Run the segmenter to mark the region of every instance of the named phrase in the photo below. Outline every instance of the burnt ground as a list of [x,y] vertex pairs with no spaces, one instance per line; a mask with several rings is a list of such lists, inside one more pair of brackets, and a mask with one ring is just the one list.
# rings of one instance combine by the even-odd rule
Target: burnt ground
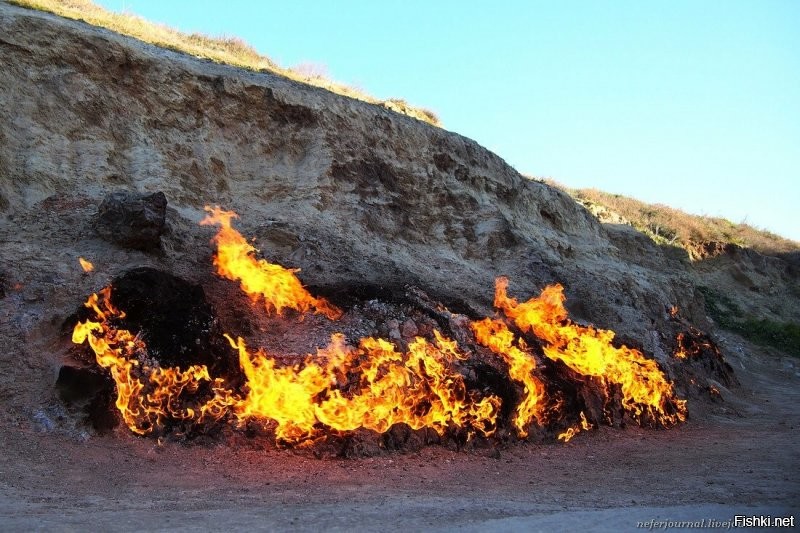
[[800,370],[796,359],[754,353],[730,337],[723,340],[730,354],[746,349],[733,364],[741,384],[734,390],[722,389],[723,402],[690,405],[690,421],[673,430],[603,429],[577,435],[569,444],[517,444],[499,449],[456,451],[433,445],[418,451],[352,459],[318,458],[305,451],[278,450],[271,443],[237,434],[217,442],[184,444],[134,437],[122,428],[100,437],[48,430],[43,419],[37,427],[6,412],[2,418],[0,466],[0,530],[173,530],[237,529],[294,530],[546,530],[589,526],[593,529],[635,529],[636,522],[659,518],[669,520],[729,519],[736,514],[797,515],[800,507],[800,455],[798,402],[800,398]]

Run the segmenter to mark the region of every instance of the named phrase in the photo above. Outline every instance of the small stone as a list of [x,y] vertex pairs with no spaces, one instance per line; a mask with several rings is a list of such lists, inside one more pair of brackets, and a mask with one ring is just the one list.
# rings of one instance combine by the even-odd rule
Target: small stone
[[411,339],[417,336],[419,332],[417,327],[414,321],[410,319],[406,319],[400,328],[400,332],[403,338],[407,339]]
[[394,319],[391,319],[386,322],[386,327],[388,331],[388,337],[392,340],[400,341],[402,338],[400,331],[400,324],[398,320]]
[[39,291],[34,287],[26,287],[22,293],[22,297],[24,301],[29,303],[37,301],[41,299],[41,295]]

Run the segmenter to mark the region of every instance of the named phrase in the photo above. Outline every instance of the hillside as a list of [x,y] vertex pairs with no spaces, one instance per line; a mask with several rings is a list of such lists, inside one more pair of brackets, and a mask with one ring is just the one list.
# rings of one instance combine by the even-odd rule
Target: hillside
[[235,66],[258,72],[270,72],[290,79],[381,106],[435,125],[440,125],[439,119],[433,111],[410,105],[403,99],[393,98],[382,100],[373,97],[362,90],[339,83],[314,70],[306,71],[302,68],[290,68],[282,67],[266,56],[260,54],[243,40],[233,37],[213,37],[197,33],[187,34],[164,25],[154,23],[133,14],[111,12],[89,0],[7,0],[13,4],[56,14],[63,17],[79,20],[159,46],[216,62]]
[[[800,294],[800,244],[767,231],[721,218],[694,215],[660,204],[649,204],[623,195],[606,193],[595,189],[571,189],[551,180],[539,180],[566,192],[595,216],[603,224],[628,226],[644,234],[659,246],[680,248],[685,251],[692,262],[698,290],[703,294],[707,313],[719,326],[760,344],[777,348],[789,354],[800,355],[800,318],[797,313],[796,302]],[[759,305],[759,292],[774,295]],[[790,306],[781,306],[776,301],[785,297]]]
[[628,224],[649,236],[655,243],[677,246],[685,249],[693,259],[704,257],[703,248],[709,243],[719,243],[753,249],[761,254],[782,257],[800,252],[800,243],[782,237],[768,231],[756,228],[745,223],[735,223],[723,218],[689,214],[662,204],[651,204],[618,194],[607,193],[596,189],[575,189],[566,187],[552,180],[543,180],[549,184],[565,191],[595,215],[601,222]]
[[[602,522],[615,531],[655,516],[728,520],[734,513],[784,515],[794,512],[800,489],[792,476],[798,457],[800,370],[792,325],[800,323],[800,274],[791,261],[730,244],[706,244],[702,257],[654,240],[625,223],[603,223],[564,191],[520,175],[501,158],[468,138],[376,105],[281,76],[198,58],[72,19],[0,1],[0,345],[0,472],[0,522],[10,529],[153,530],[168,528],[306,530],[532,530]],[[789,341],[765,346],[748,330],[776,325]],[[250,416],[263,398],[267,415]],[[231,263],[249,274],[231,275]]]
[[[0,189],[0,207],[17,217],[28,217],[36,206],[56,206],[67,200],[97,205],[105,193],[117,189],[164,193],[173,209],[172,263],[202,261],[203,248],[186,246],[186,239],[197,239],[204,204],[220,204],[239,213],[244,229],[282,263],[302,268],[305,283],[334,291],[353,284],[398,287],[411,283],[450,303],[477,310],[489,310],[494,277],[506,274],[523,288],[557,281],[563,284],[579,318],[614,329],[659,354],[671,351],[653,333],[656,327],[672,327],[662,310],[678,304],[688,318],[705,327],[701,296],[694,294],[687,265],[662,261],[663,251],[653,243],[642,249],[636,261],[616,248],[601,225],[566,194],[547,185],[526,180],[497,156],[470,140],[373,105],[325,91],[267,72],[252,72],[194,58],[49,15],[22,10],[6,23],[4,62],[14,67],[4,70],[0,172],[5,178]],[[49,30],[49,21],[58,22],[59,31]]]

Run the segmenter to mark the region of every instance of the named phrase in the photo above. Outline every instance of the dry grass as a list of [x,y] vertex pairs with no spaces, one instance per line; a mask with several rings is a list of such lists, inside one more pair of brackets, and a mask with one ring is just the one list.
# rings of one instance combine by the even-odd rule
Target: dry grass
[[616,194],[612,194],[593,189],[570,189],[551,180],[543,180],[550,185],[562,189],[593,212],[597,212],[597,206],[601,206],[620,216],[632,226],[648,235],[659,244],[670,244],[687,249],[692,256],[701,243],[714,242],[730,243],[753,249],[767,255],[779,255],[800,251],[800,243],[782,237],[768,231],[756,228],[745,223],[735,223],[723,218],[694,215],[660,204],[650,204],[631,198]]
[[162,47],[186,53],[198,57],[255,71],[268,71],[304,83],[329,90],[335,93],[385,107],[437,126],[441,125],[438,117],[433,111],[411,106],[398,99],[379,100],[358,89],[338,83],[316,73],[280,67],[266,56],[262,56],[251,46],[242,40],[234,37],[211,37],[197,33],[187,34],[164,25],[153,23],[133,14],[111,12],[89,0],[9,0],[9,2],[20,6],[48,12],[67,18],[79,20]]

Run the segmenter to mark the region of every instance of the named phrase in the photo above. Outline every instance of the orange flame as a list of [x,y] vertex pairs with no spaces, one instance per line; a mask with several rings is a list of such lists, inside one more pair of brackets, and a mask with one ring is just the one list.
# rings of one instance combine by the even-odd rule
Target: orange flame
[[82,257],[79,257],[78,260],[82,268],[85,273],[89,273],[93,271],[94,270],[94,266],[91,262],[87,260]]
[[578,374],[597,378],[606,384],[613,384],[621,387],[623,408],[640,423],[649,418],[664,426],[670,426],[685,420],[686,408],[684,400],[674,400],[674,391],[655,361],[647,358],[637,350],[622,346],[618,348],[613,345],[614,332],[576,324],[570,321],[564,303],[563,286],[556,284],[546,287],[538,298],[534,298],[522,303],[507,296],[508,279],[501,277],[496,280],[495,305],[524,332],[530,332],[543,341],[543,353],[549,359],[561,361]]
[[[276,437],[282,441],[295,442],[315,437],[323,427],[336,431],[348,431],[363,428],[382,433],[399,423],[405,423],[413,429],[430,428],[442,436],[449,427],[467,428],[487,436],[494,432],[494,423],[500,402],[495,396],[480,398],[467,392],[462,376],[449,369],[447,363],[462,356],[456,351],[455,343],[435,332],[436,342],[431,343],[422,338],[414,339],[405,354],[398,352],[392,344],[383,339],[363,338],[357,348],[347,347],[342,334],[335,334],[327,347],[306,358],[303,364],[292,367],[276,367],[275,361],[261,350],[251,355],[242,339],[227,337],[232,346],[239,351],[240,363],[247,378],[247,395],[235,408],[240,419],[251,419],[277,422]],[[352,391],[343,392],[347,374],[358,377]]]
[[697,329],[690,327],[688,331],[678,333],[676,337],[676,348],[673,354],[675,358],[683,360],[700,357],[706,351],[717,354],[720,357],[718,348],[712,343],[708,337],[704,335]]
[[[77,344],[88,343],[95,355],[98,365],[109,370],[116,384],[117,396],[115,404],[127,426],[135,433],[142,435],[161,430],[168,419],[205,421],[221,419],[232,402],[232,394],[222,386],[222,379],[211,379],[206,366],[194,365],[183,371],[178,368],[162,368],[147,361],[146,347],[143,341],[126,330],[113,328],[109,320],[123,318],[125,314],[114,307],[110,299],[110,287],[105,287],[99,294],[92,294],[84,305],[94,311],[98,321],[89,320],[76,324],[71,340]],[[208,382],[213,392],[211,399],[199,405],[186,406],[185,396],[193,396],[204,382]]]
[[676,350],[673,354],[675,358],[685,360],[689,355],[687,351],[688,347],[685,345],[684,338],[685,336],[683,332],[679,332],[676,338],[677,346]]
[[[136,434],[160,433],[171,421],[207,422],[220,420],[229,415],[242,423],[257,423],[273,430],[277,440],[292,444],[310,442],[331,433],[347,432],[362,428],[381,433],[402,422],[413,429],[429,428],[441,435],[452,429],[464,430],[468,438],[473,435],[491,436],[495,431],[502,401],[496,396],[468,389],[456,366],[468,356],[455,342],[434,330],[432,341],[418,336],[402,350],[385,339],[366,337],[351,345],[340,332],[332,336],[330,343],[294,366],[282,365],[263,349],[250,350],[242,338],[224,334],[237,353],[246,380],[241,395],[227,388],[222,379],[210,377],[207,367],[195,364],[186,369],[161,367],[150,359],[144,342],[129,331],[114,326],[126,314],[112,305],[110,288],[105,288],[85,303],[95,316],[75,326],[72,341],[90,345],[99,366],[108,369],[116,384],[118,409],[126,425]],[[476,341],[504,361],[510,379],[519,384],[523,390],[511,421],[520,439],[528,435],[532,425],[543,427],[555,418],[557,423],[565,417],[559,400],[549,401],[532,349],[509,329],[510,321],[540,344],[546,360],[560,360],[575,373],[576,379],[589,376],[604,385],[618,387],[622,394],[622,406],[636,422],[668,426],[685,419],[686,401],[676,399],[672,387],[656,363],[632,348],[612,346],[613,332],[575,324],[568,319],[561,285],[546,287],[539,296],[522,303],[507,296],[508,279],[496,279],[495,305],[507,317],[470,322]],[[236,213],[206,207],[209,214],[201,223],[218,225],[214,263],[220,276],[240,282],[240,288],[269,312],[281,313],[283,309],[320,313],[334,320],[342,312],[324,299],[311,296],[291,270],[254,257],[256,251],[230,224]],[[557,435],[563,442],[592,427],[582,411],[579,423]]]
[[518,435],[523,438],[528,435],[528,428],[534,420],[540,425],[544,424],[545,388],[543,384],[534,373],[536,363],[532,355],[526,351],[527,347],[522,339],[517,340],[518,346],[513,346],[514,336],[505,323],[501,321],[487,318],[483,320],[472,322],[471,326],[479,344],[486,346],[494,353],[502,357],[508,365],[509,376],[524,387],[523,396],[516,409],[514,422]]
[[240,282],[240,287],[255,303],[262,299],[268,313],[280,314],[287,308],[303,313],[313,310],[331,319],[340,318],[341,311],[322,298],[315,298],[302,285],[294,274],[300,269],[288,269],[261,259],[256,259],[257,250],[238,232],[231,225],[232,218],[237,218],[236,213],[206,206],[205,210],[209,213],[199,224],[204,225],[219,225],[220,229],[213,239],[217,247],[213,261],[218,273],[225,278]]
[[573,437],[582,431],[589,431],[592,427],[590,423],[587,420],[584,412],[580,412],[580,422],[574,426],[570,427],[565,431],[559,434],[557,438],[565,443],[569,442]]

